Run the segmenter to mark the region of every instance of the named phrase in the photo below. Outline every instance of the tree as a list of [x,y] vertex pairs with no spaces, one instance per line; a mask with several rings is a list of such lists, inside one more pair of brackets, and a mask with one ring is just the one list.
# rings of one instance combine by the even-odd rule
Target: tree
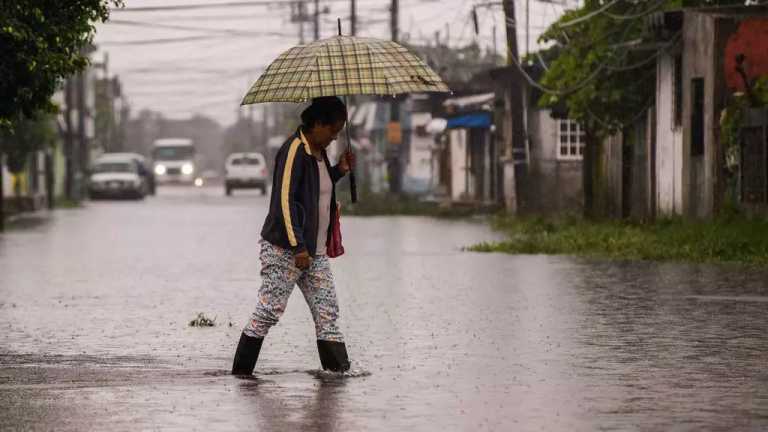
[[43,150],[53,145],[56,136],[53,126],[54,119],[49,115],[40,115],[33,119],[23,118],[14,123],[11,129],[0,132],[0,145],[2,145],[6,159],[7,168],[10,173],[17,175],[24,171],[30,153],[40,150]]
[[[104,21],[108,18],[110,5],[122,6],[124,0],[68,0],[63,2],[54,0],[0,0],[0,78],[0,131],[7,133],[16,125],[23,125],[36,118],[42,113],[53,113],[57,110],[51,98],[63,79],[82,69],[88,62],[83,50],[92,40],[95,30],[95,23]],[[24,147],[26,141],[22,140],[10,150],[8,159],[11,164],[15,160],[25,160],[26,156],[33,149]],[[0,186],[0,231],[3,227],[3,194]],[[4,148],[0,142],[0,166],[2,166]]]
[[[14,175],[14,192],[18,200],[20,193],[20,184],[17,176],[24,171],[31,152],[45,149],[53,145],[56,135],[53,124],[55,120],[50,114],[42,114],[32,119],[20,117],[8,128],[0,130],[0,163],[4,154],[5,163],[9,172]],[[4,210],[3,203],[4,197],[0,186],[0,231],[3,227],[2,222],[4,216]]]
[[670,41],[657,41],[645,31],[644,19],[652,13],[689,7],[707,7],[747,5],[746,0],[586,0],[580,8],[568,11],[541,35],[541,42],[554,43],[558,50],[557,58],[550,63],[539,87],[545,92],[539,102],[542,106],[553,107],[565,104],[569,117],[581,123],[586,133],[583,169],[585,216],[595,216],[593,183],[599,146],[606,136],[623,130],[639,119],[654,102],[656,58],[661,51],[677,42],[680,35],[673,36]]
[[88,63],[82,49],[91,42],[95,31],[95,23],[104,21],[109,17],[109,5],[122,6],[123,0],[0,0],[0,97],[0,128],[9,128],[20,115],[30,119],[42,111],[56,112],[51,98],[62,79],[80,70]]
[[568,11],[541,36],[543,42],[553,42],[560,47],[557,58],[550,64],[542,79],[542,86],[545,92],[540,101],[541,105],[551,107],[565,103],[569,117],[579,122],[585,130],[585,141],[583,183],[585,216],[593,217],[595,209],[593,183],[595,166],[600,144],[605,136],[617,132],[637,119],[652,103],[655,83],[655,65],[653,53],[638,48],[636,42],[644,36],[643,16],[660,9],[664,2],[640,2],[624,0],[586,0],[581,8]]

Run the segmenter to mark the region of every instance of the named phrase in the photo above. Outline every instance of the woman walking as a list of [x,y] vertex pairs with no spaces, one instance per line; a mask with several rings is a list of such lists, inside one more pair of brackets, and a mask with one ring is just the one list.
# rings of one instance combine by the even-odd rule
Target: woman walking
[[294,285],[298,285],[309,307],[314,321],[321,364],[324,370],[345,371],[350,367],[343,336],[337,325],[339,310],[333,278],[326,249],[331,236],[332,222],[338,210],[335,195],[335,183],[354,167],[354,154],[346,150],[336,166],[331,166],[325,150],[343,128],[347,117],[346,107],[338,97],[320,97],[301,113],[302,125],[283,145],[276,156],[270,207],[261,233],[260,252],[262,284],[259,290],[256,308],[241,335],[233,363],[232,374],[249,376],[253,372],[264,338],[271,327],[277,323],[284,311]]

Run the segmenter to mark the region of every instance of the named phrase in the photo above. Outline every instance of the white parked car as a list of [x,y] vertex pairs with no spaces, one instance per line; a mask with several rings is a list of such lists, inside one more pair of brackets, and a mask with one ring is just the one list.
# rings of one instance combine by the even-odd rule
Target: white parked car
[[147,185],[146,178],[140,174],[140,165],[136,160],[119,157],[112,158],[103,156],[95,161],[89,179],[88,188],[90,199],[113,198],[125,198],[144,199],[147,193]]
[[143,155],[137,153],[123,152],[114,152],[112,153],[105,153],[98,157],[95,162],[97,163],[101,161],[128,161],[133,160],[137,162],[139,166],[139,174],[143,179],[146,184],[148,195],[155,195],[156,191],[156,182],[155,175],[152,169],[152,163],[146,159]]
[[230,195],[234,189],[256,188],[261,190],[262,194],[266,194],[268,182],[268,171],[265,159],[261,153],[252,152],[250,153],[233,153],[228,156],[225,163],[225,189],[226,195]]

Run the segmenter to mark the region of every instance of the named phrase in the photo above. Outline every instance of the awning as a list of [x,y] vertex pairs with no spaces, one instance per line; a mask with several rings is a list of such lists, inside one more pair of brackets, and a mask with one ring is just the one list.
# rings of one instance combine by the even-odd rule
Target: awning
[[442,104],[446,107],[454,107],[458,108],[479,107],[491,103],[495,97],[495,93],[485,93],[481,94],[466,96],[446,99]]
[[443,132],[447,126],[447,120],[443,118],[433,118],[426,126],[425,128],[428,133],[438,134]]
[[452,117],[447,119],[447,129],[464,128],[488,128],[492,125],[491,113],[487,112],[475,112]]
[[361,102],[363,103],[356,104],[351,107],[349,115],[351,124],[366,131],[370,131],[374,129],[375,123],[377,105],[376,102]]

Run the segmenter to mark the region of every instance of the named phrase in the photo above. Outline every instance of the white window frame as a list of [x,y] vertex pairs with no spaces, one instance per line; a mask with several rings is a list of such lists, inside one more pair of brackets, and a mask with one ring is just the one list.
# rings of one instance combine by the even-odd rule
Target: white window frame
[[[557,119],[556,124],[556,158],[559,160],[583,160],[583,156],[585,141],[584,131],[576,121],[569,119]],[[566,125],[565,131],[563,131],[563,125]],[[562,153],[565,148],[565,154]]]

